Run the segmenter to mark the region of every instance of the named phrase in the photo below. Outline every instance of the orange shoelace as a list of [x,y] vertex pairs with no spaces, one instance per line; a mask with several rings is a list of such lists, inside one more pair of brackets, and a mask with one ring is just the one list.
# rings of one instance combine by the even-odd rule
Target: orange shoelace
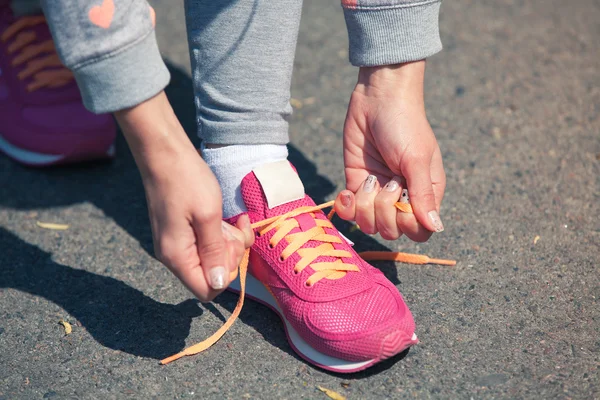
[[[298,274],[309,265],[315,271],[305,282],[305,286],[311,286],[322,279],[338,279],[344,276],[348,271],[359,271],[357,265],[345,263],[341,259],[352,257],[351,252],[335,249],[332,243],[342,243],[342,238],[326,233],[325,228],[334,228],[330,221],[336,211],[332,210],[328,215],[329,220],[315,219],[316,226],[307,231],[290,234],[293,229],[299,227],[298,221],[294,217],[302,214],[309,213],[314,217],[314,212],[333,206],[334,200],[317,206],[304,206],[290,212],[252,224],[252,229],[259,229],[258,234],[263,235],[272,230],[276,230],[269,244],[273,249],[281,240],[286,239],[288,244],[281,254],[281,261],[285,261],[288,257],[297,252],[300,257],[294,268],[294,273]],[[209,348],[221,338],[232,325],[239,315],[244,303],[246,280],[250,249],[247,249],[239,267],[240,287],[240,296],[235,308],[226,323],[207,339],[159,362],[164,365],[183,357],[197,354]],[[429,258],[428,256],[396,252],[371,251],[358,254],[365,260],[388,260],[416,264],[436,264],[453,266],[457,261]],[[409,204],[395,203],[396,208],[403,212],[412,213],[412,208]],[[338,261],[311,263],[316,259],[322,256],[335,257]],[[323,243],[315,248],[301,248],[310,240]]]
[[61,87],[74,80],[73,75],[68,69],[64,67],[59,58],[51,38],[40,43],[34,43],[38,37],[34,31],[25,29],[33,26],[46,23],[44,16],[27,16],[20,18],[8,27],[0,36],[0,40],[5,43],[10,39],[14,37],[13,42],[8,46],[7,51],[10,56],[19,51],[12,60],[12,65],[16,67],[21,65],[27,63],[24,69],[18,73],[18,77],[21,81],[32,77],[32,81],[27,86],[27,90],[30,92],[46,87],[55,88]]

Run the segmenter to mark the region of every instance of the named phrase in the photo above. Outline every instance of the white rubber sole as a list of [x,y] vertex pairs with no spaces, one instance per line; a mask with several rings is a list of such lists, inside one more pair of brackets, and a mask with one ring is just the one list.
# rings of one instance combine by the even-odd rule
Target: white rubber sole
[[4,140],[0,134],[0,150],[5,153],[10,157],[24,164],[31,165],[44,165],[56,163],[62,160],[66,156],[60,155],[50,155],[32,152],[17,147]]
[[[42,166],[56,164],[68,158],[68,155],[52,155],[34,152],[17,147],[6,141],[0,133],[0,151],[4,152],[7,155],[20,163],[32,166]],[[114,157],[115,153],[115,146],[113,143],[106,152],[106,156],[110,158]]]
[[[276,312],[284,323],[288,341],[297,354],[309,362],[321,368],[335,372],[342,373],[350,373],[363,370],[376,363],[383,360],[382,358],[358,362],[348,361],[329,356],[318,351],[312,347],[300,337],[298,333],[287,320],[275,299],[260,281],[248,274],[246,284],[246,296],[269,307]],[[240,292],[239,276],[228,288],[238,293]],[[414,333],[410,344],[407,344],[406,348],[417,342],[417,337]]]

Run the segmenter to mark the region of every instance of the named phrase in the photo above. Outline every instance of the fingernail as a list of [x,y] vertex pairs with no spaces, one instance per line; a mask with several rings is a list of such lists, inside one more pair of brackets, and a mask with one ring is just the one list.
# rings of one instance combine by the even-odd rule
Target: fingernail
[[401,195],[400,200],[398,200],[402,203],[409,204],[410,202],[408,194],[408,190],[407,189],[403,189]]
[[399,187],[399,185],[397,181],[393,179],[392,179],[385,185],[384,190],[387,192],[392,192],[396,191]]
[[225,267],[215,267],[210,270],[209,274],[210,284],[213,289],[218,290],[225,288],[225,284],[226,272]]
[[376,176],[372,175],[369,175],[365,181],[365,183],[363,187],[363,191],[367,193],[371,193],[374,190],[377,180]]
[[439,215],[437,211],[430,211],[428,214],[429,217],[434,226],[436,232],[441,232],[445,229],[442,223]]
[[344,207],[349,207],[351,204],[351,195],[349,194],[343,194],[341,198],[341,202]]

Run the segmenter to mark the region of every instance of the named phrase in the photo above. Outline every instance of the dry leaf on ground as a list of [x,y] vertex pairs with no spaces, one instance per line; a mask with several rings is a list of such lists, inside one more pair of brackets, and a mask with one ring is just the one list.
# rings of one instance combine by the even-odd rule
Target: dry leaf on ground
[[38,221],[35,223],[40,227],[45,229],[58,230],[65,230],[69,228],[69,225],[65,224],[47,223],[46,223]]
[[320,387],[322,386],[317,386],[318,389],[324,393],[330,398],[334,400],[346,400],[346,397],[332,390],[326,388]]
[[291,104],[293,108],[300,109],[303,107],[303,103],[301,100],[293,98],[290,99],[290,104]]
[[59,324],[63,326],[65,331],[65,334],[68,335],[72,332],[72,327],[70,323],[64,320],[60,320],[59,323]]

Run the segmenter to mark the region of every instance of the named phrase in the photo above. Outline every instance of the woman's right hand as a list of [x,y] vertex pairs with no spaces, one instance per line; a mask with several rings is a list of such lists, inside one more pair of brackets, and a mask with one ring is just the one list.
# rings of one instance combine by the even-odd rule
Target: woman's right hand
[[137,106],[114,113],[128,142],[142,176],[148,205],[156,257],[169,268],[197,298],[203,301],[209,301],[226,288],[234,277],[245,250],[253,244],[254,236],[247,216],[240,217],[235,227],[222,221],[222,207],[221,192],[217,181],[188,138],[176,117],[164,93],[160,94]]

